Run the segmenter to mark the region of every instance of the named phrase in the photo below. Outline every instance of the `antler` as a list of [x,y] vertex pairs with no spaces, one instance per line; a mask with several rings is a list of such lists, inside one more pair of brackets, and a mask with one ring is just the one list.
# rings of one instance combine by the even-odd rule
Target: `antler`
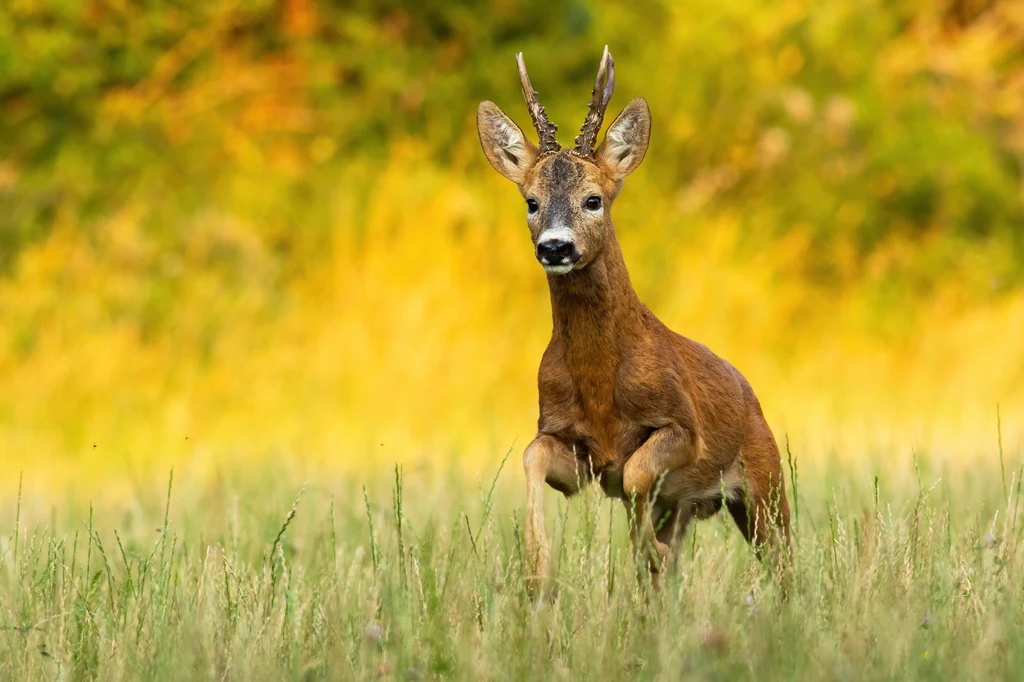
[[537,98],[537,92],[533,90],[528,75],[522,53],[517,53],[516,58],[524,97],[527,103],[530,114],[539,137],[539,150],[541,155],[560,151],[561,147],[556,139],[557,125],[551,123],[547,117],[543,106],[541,106]]
[[614,88],[614,63],[607,46],[605,46],[598,73],[596,78],[588,113],[578,135],[575,139],[575,147],[572,151],[575,155],[586,158],[593,156],[596,139],[602,125],[605,112]]

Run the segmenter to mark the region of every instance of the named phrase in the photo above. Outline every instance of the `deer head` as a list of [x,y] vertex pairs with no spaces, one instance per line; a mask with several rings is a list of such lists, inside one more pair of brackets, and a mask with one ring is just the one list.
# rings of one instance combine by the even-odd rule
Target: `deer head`
[[651,120],[648,105],[642,97],[632,100],[610,125],[601,144],[594,147],[614,86],[614,63],[606,46],[592,93],[589,111],[573,149],[562,150],[555,137],[557,127],[549,121],[533,90],[521,53],[517,58],[522,89],[539,138],[538,146],[532,143],[518,126],[491,101],[482,102],[478,107],[477,125],[483,151],[491,164],[501,175],[516,183],[527,204],[527,220],[537,259],[549,275],[562,275],[585,267],[600,255],[606,244],[615,238],[609,209],[621,188],[624,178],[642,162],[648,146]]

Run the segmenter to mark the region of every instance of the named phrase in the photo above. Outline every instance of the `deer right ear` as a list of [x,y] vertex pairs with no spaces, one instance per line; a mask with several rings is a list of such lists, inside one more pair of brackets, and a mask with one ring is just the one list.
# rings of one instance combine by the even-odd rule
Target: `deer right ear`
[[527,170],[532,166],[537,157],[538,148],[527,139],[520,128],[492,102],[484,101],[478,106],[477,125],[482,148],[491,165],[502,175],[517,184],[521,183]]
[[651,113],[644,98],[636,98],[631,101],[612,123],[607,130],[604,140],[596,152],[597,158],[612,174],[620,182],[641,164],[648,148],[651,128]]

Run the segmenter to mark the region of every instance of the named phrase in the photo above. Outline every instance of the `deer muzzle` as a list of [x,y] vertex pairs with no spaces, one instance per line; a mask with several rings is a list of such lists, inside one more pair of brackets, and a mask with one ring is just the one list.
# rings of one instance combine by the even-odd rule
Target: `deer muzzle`
[[571,271],[573,267],[580,259],[581,255],[577,249],[574,241],[556,238],[551,238],[538,242],[536,249],[536,257],[546,271],[550,274],[565,274]]

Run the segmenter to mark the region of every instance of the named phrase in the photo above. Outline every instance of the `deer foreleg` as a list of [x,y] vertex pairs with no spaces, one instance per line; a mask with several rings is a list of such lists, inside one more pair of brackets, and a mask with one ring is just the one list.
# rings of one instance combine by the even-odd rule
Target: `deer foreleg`
[[572,450],[556,438],[546,435],[539,435],[527,447],[524,453],[524,467],[527,481],[526,538],[527,566],[527,587],[531,594],[536,595],[549,575],[549,548],[544,529],[543,494],[545,483],[568,496],[575,494],[589,475],[584,463],[576,458]]
[[[651,497],[658,485],[658,480],[662,475],[686,466],[692,461],[693,443],[689,431],[674,424],[655,430],[648,439],[627,461],[623,469],[623,488],[627,509],[630,513],[631,538],[641,571],[644,565],[650,570],[655,588],[657,584],[657,576],[670,549],[665,541],[669,539],[670,533],[657,533],[651,511],[653,501]],[[689,521],[689,510],[685,510],[685,521]]]

